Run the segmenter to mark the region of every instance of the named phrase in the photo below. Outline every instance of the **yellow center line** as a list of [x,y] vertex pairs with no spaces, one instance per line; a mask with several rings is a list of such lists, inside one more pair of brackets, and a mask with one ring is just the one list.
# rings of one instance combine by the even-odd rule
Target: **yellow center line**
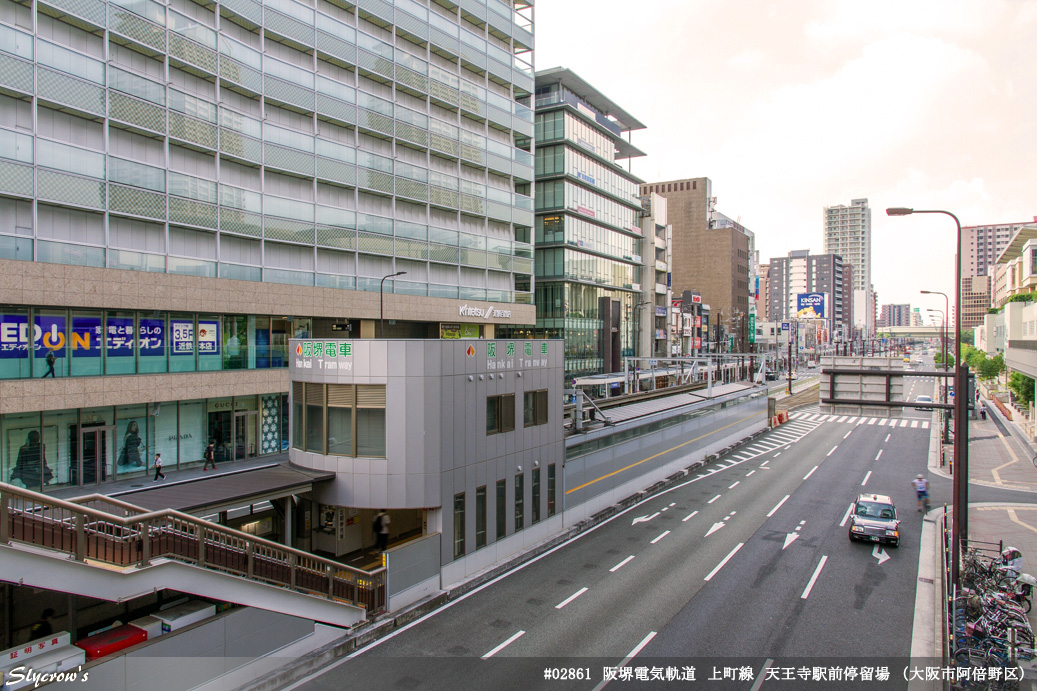
[[580,485],[565,492],[566,495],[586,487],[597,482],[625,471],[643,463],[681,448],[696,441],[753,418],[766,414],[762,410],[761,412],[750,415],[717,429],[689,440],[671,448],[648,457],[617,470]]

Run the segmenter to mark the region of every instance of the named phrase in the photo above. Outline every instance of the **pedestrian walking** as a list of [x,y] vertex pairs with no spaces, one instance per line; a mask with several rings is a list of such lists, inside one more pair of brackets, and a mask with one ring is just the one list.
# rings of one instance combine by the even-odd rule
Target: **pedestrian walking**
[[205,462],[203,466],[203,471],[207,471],[210,464],[212,465],[212,469],[216,471],[216,465],[214,459],[214,442],[210,441],[204,453]]
[[383,552],[387,547],[389,532],[389,528],[391,521],[389,516],[383,508],[374,518],[373,527],[376,537],[377,552]]
[[42,375],[41,379],[50,376],[56,378],[55,370],[54,368],[56,359],[53,350],[51,350],[47,353],[45,361],[48,368],[44,375]]
[[160,477],[163,481],[166,477],[162,471],[162,459],[160,453],[156,453],[154,460],[155,476],[152,482],[156,482]]

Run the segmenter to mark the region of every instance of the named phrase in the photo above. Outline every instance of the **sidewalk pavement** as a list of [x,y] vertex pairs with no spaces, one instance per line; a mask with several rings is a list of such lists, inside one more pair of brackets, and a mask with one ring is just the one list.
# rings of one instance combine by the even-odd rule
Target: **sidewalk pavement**
[[[969,539],[979,546],[997,551],[999,545],[1017,547],[1023,554],[1023,572],[1037,573],[1037,470],[1032,461],[1037,449],[1027,438],[1019,425],[1004,418],[989,401],[985,401],[988,419],[969,419],[969,467],[970,487],[981,486],[1011,491],[1017,497],[1010,501],[991,503],[969,503]],[[924,571],[935,575],[938,587],[942,544],[939,533],[943,506],[933,510],[927,518],[927,528],[936,531],[925,544],[932,547],[930,563],[920,563],[920,586]],[[939,411],[935,411],[930,429],[929,471],[933,475],[951,478],[949,468],[940,466]],[[1037,676],[1037,662],[1022,664],[1028,678]],[[928,607],[931,600],[920,592],[915,607]],[[1037,632],[1037,606],[1029,615],[1031,625]],[[935,655],[941,656],[946,648],[946,642],[941,646],[937,635]],[[939,599],[933,608],[937,617],[943,610]],[[916,622],[915,638],[919,637],[920,631]]]

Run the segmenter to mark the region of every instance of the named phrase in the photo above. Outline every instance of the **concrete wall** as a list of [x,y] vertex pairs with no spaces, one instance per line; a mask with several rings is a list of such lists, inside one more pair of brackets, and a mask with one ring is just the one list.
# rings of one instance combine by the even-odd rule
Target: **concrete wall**
[[308,620],[251,608],[233,610],[195,626],[161,636],[152,642],[135,647],[127,653],[104,659],[84,668],[90,678],[84,683],[76,683],[75,687],[84,691],[180,691],[202,684],[314,632],[314,623]]

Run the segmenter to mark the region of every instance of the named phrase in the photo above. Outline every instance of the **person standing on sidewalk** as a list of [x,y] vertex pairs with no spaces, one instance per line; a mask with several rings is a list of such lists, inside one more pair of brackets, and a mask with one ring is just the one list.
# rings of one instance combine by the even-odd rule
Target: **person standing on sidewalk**
[[205,462],[203,466],[203,472],[208,470],[209,465],[212,465],[213,470],[217,470],[214,459],[214,442],[210,441],[204,453]]
[[155,476],[152,482],[156,482],[160,477],[164,480],[166,476],[162,472],[162,461],[160,453],[156,453],[154,460]]

